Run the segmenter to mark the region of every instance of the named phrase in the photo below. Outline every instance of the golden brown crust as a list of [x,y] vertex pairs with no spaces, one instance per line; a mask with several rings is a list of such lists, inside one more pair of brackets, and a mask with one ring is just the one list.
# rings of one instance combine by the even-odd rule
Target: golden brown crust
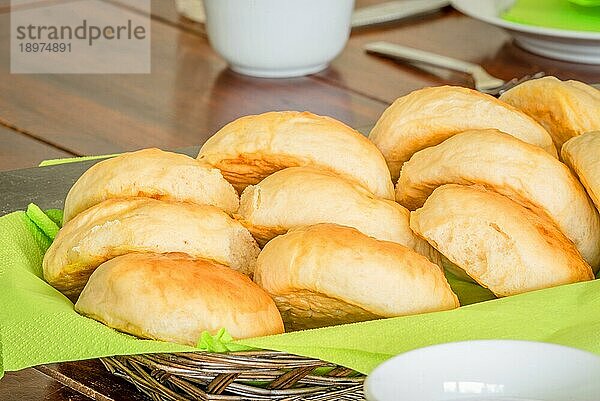
[[219,170],[186,155],[163,151],[155,148],[151,148],[123,154],[100,162],[91,167],[77,180],[66,197],[63,220],[64,224],[81,212],[107,199],[116,198],[139,197],[187,202],[212,205],[220,208],[230,214],[236,211],[239,205],[239,198],[233,187],[224,179]]
[[272,172],[276,172],[286,168],[311,163],[302,163],[299,159],[297,160],[290,158],[280,158],[269,155],[262,155],[257,153],[251,154],[241,154],[234,159],[225,159],[217,161],[213,166],[221,171],[225,179],[241,194],[248,185],[255,185]]
[[564,161],[577,175],[595,204],[597,209],[600,211],[600,131],[595,131],[580,135],[571,139],[564,144],[561,150],[561,156]]
[[456,308],[460,305],[457,298],[452,291],[440,269],[424,257],[401,245],[368,237],[353,228],[330,224],[320,224],[295,229],[270,241],[264,248],[259,257],[254,278],[274,299],[283,316],[287,327],[296,329],[322,326]]
[[231,218],[224,212],[213,206],[155,200],[146,198],[132,198],[128,199],[109,199],[79,214],[61,229],[44,257],[43,264],[44,279],[71,298],[75,300],[89,276],[99,264],[114,257],[131,252],[152,252],[157,253],[180,252],[196,257],[211,259],[247,274],[252,274],[259,249],[249,232],[238,222]]
[[593,272],[572,243],[550,222],[503,196],[480,187],[449,184],[437,188],[426,201],[423,207],[411,213],[411,227],[429,242],[453,263],[466,271],[472,278],[499,296],[507,296],[558,285],[594,279]]
[[106,261],[94,271],[75,306],[77,311],[118,330],[140,337],[174,342],[195,346],[202,332],[207,331],[214,335],[223,327],[235,338],[244,338],[283,333],[283,325],[281,317],[274,303],[267,293],[245,276],[223,265],[203,259],[193,259],[183,254],[138,254],[132,253]]
[[225,177],[241,193],[246,186],[256,184],[269,175],[286,167],[299,166],[311,166],[334,172],[359,183],[376,195],[388,199],[393,199],[393,186],[383,157],[377,148],[365,137],[353,129],[334,119],[305,112],[271,112],[258,115],[242,117],[228,124],[211,137],[201,148],[198,158],[220,169]]
[[511,106],[492,97],[467,88],[451,86],[442,86],[421,89],[399,98],[384,112],[371,132],[369,137],[382,152],[387,162],[393,181],[397,179],[403,163],[419,150],[436,145],[455,134],[467,130],[493,128],[498,129],[531,144],[541,147],[556,158],[556,150],[547,131],[530,117]]
[[585,259],[596,271],[600,266],[600,216],[577,179],[566,166],[539,148],[496,130],[478,130],[460,133],[438,145],[418,152],[403,166],[396,190],[397,201],[412,210],[421,206],[434,189],[442,185],[452,183],[465,185],[478,184],[504,195],[539,214],[549,218],[577,247]]
[[257,225],[247,220],[241,215],[235,213],[234,218],[240,222],[243,226],[247,228],[261,248],[266,244],[266,243],[277,236],[284,234],[291,228],[289,227],[271,226],[267,226]]
[[600,91],[579,81],[561,81],[555,77],[549,76],[538,79],[527,81],[504,93],[499,99],[514,106],[530,116],[547,129],[551,135],[557,149],[561,149],[562,145],[571,138],[589,131],[600,130]]

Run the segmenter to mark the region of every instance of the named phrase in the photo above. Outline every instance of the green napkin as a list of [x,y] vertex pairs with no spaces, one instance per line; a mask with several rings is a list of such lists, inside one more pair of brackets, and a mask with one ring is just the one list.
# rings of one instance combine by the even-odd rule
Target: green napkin
[[415,349],[431,345],[456,341],[483,339],[512,339],[541,341],[571,346],[600,354],[600,342],[597,337],[600,330],[600,280],[568,285],[462,307],[455,310],[332,327],[309,331],[290,333],[274,337],[245,340],[244,344],[260,348],[278,349],[297,354],[319,358],[353,368],[367,374],[378,365],[392,356]]
[[455,275],[446,268],[445,273],[447,279],[452,289],[459,299],[460,305],[464,306],[484,301],[496,299],[496,296],[489,290],[471,281],[465,281]]
[[[477,303],[449,311],[360,323],[231,342],[231,338],[223,330],[215,336],[202,335],[198,343],[201,348],[213,351],[238,350],[242,346],[277,350],[330,361],[367,373],[380,363],[397,354],[429,345],[462,340],[499,338],[543,341],[572,346],[600,354],[600,342],[596,339],[600,328],[600,280],[568,285],[501,299]],[[60,221],[60,211],[42,212],[32,204],[26,212],[16,212],[0,217],[0,287],[0,372],[17,370],[39,364],[127,354],[194,351],[192,347],[156,341],[140,340],[111,329],[93,320],[78,315],[73,309],[73,304],[41,279],[41,260],[57,228],[53,224]],[[461,282],[457,277],[451,277],[450,281],[463,302],[473,302],[490,298],[490,293],[471,283]]]
[[52,218],[40,219],[37,214],[39,209],[33,207],[27,212],[15,212],[0,218],[0,323],[1,355],[0,378],[3,370],[11,371],[45,363],[84,359],[119,354],[135,354],[151,352],[181,352],[193,350],[193,348],[164,342],[139,340],[111,329],[93,320],[82,317],[75,312],[72,303],[65,297],[46,283],[41,277],[41,262],[45,251],[52,241],[29,216],[36,218],[37,223],[52,232]]
[[567,0],[574,4],[587,7],[596,7],[600,6],[600,0]]
[[104,159],[114,157],[120,154],[109,154],[107,155],[100,155],[90,156],[74,157],[66,158],[50,159],[44,160],[37,166],[42,167],[56,165],[63,164],[93,160]]
[[[512,7],[503,14],[502,18],[506,20],[522,24],[577,31],[589,31],[600,32],[600,7],[588,7],[581,5],[584,2],[589,4],[591,0],[517,0]],[[576,2],[580,4],[573,4]]]

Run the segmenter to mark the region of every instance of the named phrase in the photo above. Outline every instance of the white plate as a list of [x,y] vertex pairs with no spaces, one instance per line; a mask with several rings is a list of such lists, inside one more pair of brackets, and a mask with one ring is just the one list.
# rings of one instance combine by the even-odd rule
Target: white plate
[[576,31],[539,27],[519,24],[501,19],[500,15],[512,5],[515,0],[451,0],[452,4],[456,9],[469,16],[506,29],[514,38],[518,45],[531,52],[551,58],[581,63],[600,64],[600,32]]
[[552,344],[523,341],[501,340],[482,340],[443,344],[415,350],[397,356],[383,363],[368,376],[365,385],[365,394],[368,401],[394,401],[398,400],[427,401],[600,401],[600,357],[580,350]]

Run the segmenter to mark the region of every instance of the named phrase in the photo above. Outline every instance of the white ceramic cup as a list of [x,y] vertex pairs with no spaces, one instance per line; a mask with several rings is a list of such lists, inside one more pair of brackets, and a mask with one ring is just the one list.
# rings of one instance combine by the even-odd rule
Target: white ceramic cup
[[260,77],[291,77],[307,75],[323,70],[343,49],[350,33],[350,24],[354,0],[205,0],[206,26],[211,45],[230,65],[233,70],[242,74]]
[[394,401],[399,400],[426,401],[600,401],[600,359],[598,355],[567,347],[548,343],[510,340],[475,340],[436,345],[411,351],[392,358],[377,367],[368,377],[365,383],[365,396],[368,401]]

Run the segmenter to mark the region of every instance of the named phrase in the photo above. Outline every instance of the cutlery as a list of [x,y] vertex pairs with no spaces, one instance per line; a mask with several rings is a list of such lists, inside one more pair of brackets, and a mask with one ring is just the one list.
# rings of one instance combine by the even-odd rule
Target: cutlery
[[416,16],[420,16],[433,13],[451,4],[449,0],[405,0],[403,1],[392,1],[365,7],[357,9],[353,12],[351,26],[355,28],[368,26],[388,22],[399,20]]
[[481,92],[495,96],[499,96],[504,92],[525,81],[542,77],[545,73],[541,72],[505,81],[489,74],[484,68],[479,65],[421,50],[403,46],[387,42],[373,42],[366,45],[365,49],[368,53],[372,53],[407,62],[418,67],[421,64],[453,70],[471,75],[474,81],[475,89]]

